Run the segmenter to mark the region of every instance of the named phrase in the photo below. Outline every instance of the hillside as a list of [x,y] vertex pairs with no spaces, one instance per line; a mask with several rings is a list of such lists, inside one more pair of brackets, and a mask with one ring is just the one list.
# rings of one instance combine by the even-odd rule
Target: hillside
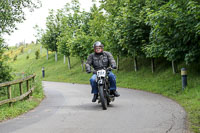
[[[133,59],[124,57],[120,59],[120,71],[114,71],[117,77],[117,86],[120,87],[137,89],[151,92],[161,94],[175,100],[176,101],[183,106],[188,114],[189,126],[194,132],[200,132],[200,85],[199,87],[200,80],[200,76],[199,65],[195,65],[187,66],[182,63],[178,65],[179,72],[182,67],[186,67],[188,72],[188,86],[183,92],[181,85],[181,77],[180,72],[176,74],[172,74],[171,63],[166,61],[162,59],[156,61],[156,71],[152,75],[150,60],[148,59],[142,59],[142,58],[138,60],[139,66],[139,71],[134,73],[133,66]],[[89,84],[89,79],[92,75],[85,72],[82,72],[81,61],[76,57],[71,57],[71,64],[72,68],[69,71],[67,64],[67,60],[65,65],[63,62],[63,55],[58,55],[58,61],[55,63],[54,54],[49,51],[49,60],[46,59],[46,50],[39,45],[32,44],[27,46],[22,49],[22,47],[16,48],[11,48],[8,52],[7,50],[7,55],[10,55],[10,63],[15,73],[36,73],[38,77],[42,78],[42,67],[46,68],[45,69],[45,78],[42,80],[48,81],[69,82],[74,83],[78,83]],[[39,59],[35,59],[35,51],[39,51],[40,55]],[[13,60],[17,54],[17,57],[15,61]]]

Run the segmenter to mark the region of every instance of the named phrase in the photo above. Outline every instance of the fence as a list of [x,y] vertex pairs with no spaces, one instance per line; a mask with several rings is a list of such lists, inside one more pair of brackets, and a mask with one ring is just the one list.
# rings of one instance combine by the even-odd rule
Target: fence
[[[25,78],[9,82],[1,83],[0,84],[0,88],[7,87],[7,95],[8,99],[7,99],[0,101],[0,105],[7,104],[8,102],[11,107],[12,105],[12,103],[23,99],[28,96],[28,98],[31,96],[34,89],[34,79],[36,75],[34,74],[35,75],[31,75]],[[20,96],[14,97],[13,99],[12,94],[12,86],[17,84],[18,84],[19,84],[19,90]],[[27,90],[24,94],[23,91],[23,85],[22,85],[25,81],[26,83],[26,88]]]

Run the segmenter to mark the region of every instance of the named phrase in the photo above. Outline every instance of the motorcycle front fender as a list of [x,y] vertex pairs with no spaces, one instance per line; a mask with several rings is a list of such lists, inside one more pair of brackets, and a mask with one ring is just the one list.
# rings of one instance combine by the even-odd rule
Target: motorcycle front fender
[[102,79],[98,80],[98,84],[101,85],[105,84],[104,83],[104,81],[105,80]]

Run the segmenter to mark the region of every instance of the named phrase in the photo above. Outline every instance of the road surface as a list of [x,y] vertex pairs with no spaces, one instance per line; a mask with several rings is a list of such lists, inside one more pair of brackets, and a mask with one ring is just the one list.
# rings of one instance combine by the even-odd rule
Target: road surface
[[31,111],[14,119],[10,120],[0,123],[0,133],[187,133],[186,122],[186,114],[184,110],[180,105],[173,101],[169,99],[159,95],[141,91],[129,89],[121,88],[117,89],[121,95],[118,99],[117,97],[114,102],[109,106],[107,110],[103,110],[100,104],[90,102],[92,98],[90,85],[72,84],[68,83],[48,82],[43,82],[46,97],[38,107]]

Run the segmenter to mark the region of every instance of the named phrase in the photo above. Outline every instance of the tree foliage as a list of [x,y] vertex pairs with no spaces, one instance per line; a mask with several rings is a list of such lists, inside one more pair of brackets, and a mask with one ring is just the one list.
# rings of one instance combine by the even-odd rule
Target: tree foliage
[[146,55],[149,57],[164,57],[168,60],[170,61],[177,60],[185,60],[187,64],[188,63],[193,62],[199,58],[199,52],[200,48],[198,43],[199,36],[198,32],[199,16],[199,10],[199,6],[197,2],[191,1],[174,1],[172,0],[167,3],[161,6],[157,11],[149,13],[147,21],[151,27],[150,40],[150,45],[147,45],[145,48]]
[[33,12],[34,8],[38,8],[40,5],[40,1],[38,0],[1,0],[0,3],[0,33],[8,33],[8,34],[12,32],[16,27],[16,23],[20,23],[24,21],[22,20],[25,20],[24,8],[28,8],[31,12],[32,10]]
[[33,9],[37,8],[40,6],[40,2],[37,0],[38,1],[30,0],[1,0],[0,3],[0,71],[0,82],[2,82],[7,81],[11,79],[11,73],[10,75],[11,70],[7,64],[7,57],[3,54],[6,48],[4,40],[2,36],[5,34],[9,34],[15,30],[16,28],[16,24],[19,23],[23,22],[25,19],[25,17],[24,10],[26,8],[31,10],[29,11],[33,11]]
[[[48,21],[47,25],[48,29],[42,37],[43,43],[50,47],[52,43],[57,45],[60,52],[65,55],[76,55],[83,59],[92,51],[92,43],[98,40],[103,42],[105,45],[105,49],[111,51],[114,55],[121,56],[128,56],[133,57],[140,56],[144,56],[148,58],[165,58],[170,61],[184,61],[188,64],[197,61],[200,55],[200,46],[199,42],[200,30],[200,5],[198,1],[192,0],[179,0],[181,1],[172,0],[100,0],[101,5],[98,7],[94,4],[89,12],[81,11],[78,0],[72,0],[71,4],[68,3],[64,8],[57,12],[57,15],[50,14],[46,21]],[[59,21],[55,21],[58,19],[59,17]]]
[[7,57],[3,54],[5,50],[6,47],[3,45],[3,41],[0,37],[0,71],[1,69],[0,74],[0,83],[11,80],[12,79],[11,74],[10,75],[11,70],[7,63],[7,61],[8,57]]

